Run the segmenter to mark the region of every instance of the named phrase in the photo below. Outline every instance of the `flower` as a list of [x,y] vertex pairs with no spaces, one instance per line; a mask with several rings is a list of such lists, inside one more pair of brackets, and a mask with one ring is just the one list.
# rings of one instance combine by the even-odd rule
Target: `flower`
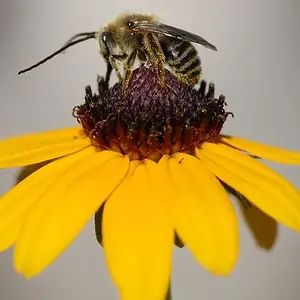
[[300,153],[276,148],[236,137],[221,135],[220,131],[230,113],[225,110],[225,97],[214,98],[214,86],[210,85],[207,92],[204,81],[198,90],[187,87],[166,71],[166,89],[160,86],[154,69],[148,65],[135,70],[126,94],[123,98],[119,82],[109,89],[104,84],[103,80],[99,80],[99,95],[93,95],[90,86],[86,88],[85,104],[76,107],[73,111],[81,126],[10,138],[0,141],[0,168],[6,168],[29,165],[45,161],[50,162],[26,178],[5,194],[0,201],[0,250],[5,250],[14,245],[14,263],[18,272],[28,277],[37,275],[56,259],[70,244],[92,216],[101,208],[102,212],[100,235],[110,274],[123,299],[164,299],[170,281],[172,248],[175,236],[192,252],[196,260],[213,274],[226,275],[232,271],[238,259],[239,247],[239,236],[237,218],[234,208],[224,187],[226,185],[246,198],[265,213],[294,230],[300,231],[300,192],[284,178],[255,158],[257,157],[281,163],[300,165]]

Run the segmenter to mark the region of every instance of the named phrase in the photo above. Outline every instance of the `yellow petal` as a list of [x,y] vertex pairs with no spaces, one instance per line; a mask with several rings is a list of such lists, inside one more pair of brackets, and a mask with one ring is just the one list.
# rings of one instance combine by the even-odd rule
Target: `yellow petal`
[[152,179],[159,186],[160,190],[159,195],[163,202],[168,213],[173,226],[182,241],[192,252],[197,260],[206,268],[214,274],[225,275],[231,272],[238,258],[238,230],[237,217],[229,198],[223,187],[210,171],[196,158],[192,156],[184,154],[176,154],[170,158],[166,156],[162,158],[158,164],[159,168]]
[[300,152],[291,151],[291,150],[282,149],[263,144],[256,142],[251,141],[237,137],[227,136],[222,136],[221,141],[227,144],[256,156],[267,160],[274,161],[280,163],[289,164],[300,165]]
[[74,164],[60,176],[59,181],[49,189],[29,211],[23,224],[18,237],[15,250],[15,264],[18,271],[28,277],[36,275],[48,266],[74,239],[105,200],[121,181],[127,172],[129,163],[128,158],[111,151],[96,152]]
[[197,149],[197,155],[212,172],[221,180],[245,196],[247,199],[264,212],[280,222],[296,230],[300,231],[300,194],[295,187],[284,178],[270,168],[258,161],[240,152],[222,144],[204,143],[199,151]]
[[157,166],[153,161],[146,161],[145,164],[133,161],[129,172],[126,178],[107,201],[104,207],[102,228],[103,232],[103,245],[109,269],[112,277],[121,295],[120,299],[125,300],[164,300],[168,289],[171,270],[171,254],[174,237],[173,231],[162,206],[157,197],[160,192],[156,187],[150,185],[149,175]]
[[14,187],[0,198],[0,251],[6,250],[9,247],[16,241],[19,227],[22,221],[23,216],[45,191],[47,191],[70,165],[83,158],[95,152],[94,147],[87,147],[86,149],[50,163],[30,175]]
[[89,138],[84,135],[80,127],[75,127],[73,128],[69,128],[56,130],[9,138],[0,141],[0,168],[5,168],[23,166],[57,158],[77,151],[91,144]]

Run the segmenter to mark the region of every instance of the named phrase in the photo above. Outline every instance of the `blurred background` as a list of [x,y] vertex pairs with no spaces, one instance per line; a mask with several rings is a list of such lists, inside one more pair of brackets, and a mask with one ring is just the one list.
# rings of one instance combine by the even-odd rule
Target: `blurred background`
[[[76,125],[71,113],[74,106],[83,102],[85,85],[91,84],[95,89],[97,74],[104,74],[106,66],[98,54],[95,42],[91,40],[70,49],[32,72],[19,76],[17,72],[56,50],[75,33],[96,30],[122,12],[129,11],[159,14],[164,22],[199,34],[217,46],[219,52],[213,52],[199,46],[199,53],[203,61],[204,79],[215,82],[217,93],[226,94],[229,108],[235,115],[234,119],[229,118],[224,129],[224,133],[241,136],[263,142],[300,151],[299,129],[300,41],[300,2],[296,0],[215,0],[153,1],[81,0],[1,0],[0,8],[0,138],[32,132]],[[240,216],[241,236],[241,252],[238,265],[230,277],[222,278],[213,277],[197,264],[186,249],[174,249],[173,300],[211,299],[248,300],[296,300],[300,298],[300,236],[269,219],[254,208],[243,211],[237,203],[237,211]],[[12,264],[11,250],[0,254],[0,300],[105,299],[117,299],[117,295],[106,269],[101,248],[96,243],[92,220],[72,245],[56,262],[39,276],[29,281],[16,274]],[[300,189],[300,168],[268,163]],[[0,194],[4,193],[15,183],[18,169],[0,171]]]

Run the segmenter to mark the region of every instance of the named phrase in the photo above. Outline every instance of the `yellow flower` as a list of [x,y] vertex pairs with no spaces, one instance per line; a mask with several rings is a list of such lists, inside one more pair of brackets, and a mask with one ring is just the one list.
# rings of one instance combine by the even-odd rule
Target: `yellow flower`
[[0,250],[3,251],[14,245],[14,261],[17,271],[27,277],[35,276],[47,267],[65,250],[100,207],[103,208],[101,230],[103,247],[110,274],[123,300],[164,300],[170,280],[172,251],[175,233],[200,264],[214,274],[228,275],[235,266],[239,251],[239,237],[237,217],[223,183],[240,193],[261,210],[279,222],[295,230],[300,231],[300,193],[288,181],[253,157],[254,156],[282,163],[300,165],[300,153],[276,148],[239,138],[221,135],[220,131],[229,113],[225,111],[225,97],[215,98],[213,85],[207,92],[203,83],[198,92],[183,85],[167,72],[166,89],[160,87],[154,71],[148,67],[142,67],[135,71],[126,98],[121,98],[119,83],[107,91],[103,86],[103,81],[99,82],[99,95],[95,95],[87,88],[86,103],[75,108],[75,114],[82,127],[69,128],[5,139],[0,142],[0,168],[24,166],[50,160],[50,162],[26,178],[5,194],[0,201]]

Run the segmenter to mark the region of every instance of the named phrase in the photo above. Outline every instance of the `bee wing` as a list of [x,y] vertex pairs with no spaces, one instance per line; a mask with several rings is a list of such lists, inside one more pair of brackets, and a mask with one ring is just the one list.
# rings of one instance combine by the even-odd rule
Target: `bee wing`
[[164,24],[160,23],[140,22],[142,23],[139,23],[135,24],[133,29],[137,31],[143,31],[155,33],[160,34],[171,37],[186,41],[188,42],[197,43],[209,49],[217,51],[217,48],[203,38],[197,35],[181,29]]

